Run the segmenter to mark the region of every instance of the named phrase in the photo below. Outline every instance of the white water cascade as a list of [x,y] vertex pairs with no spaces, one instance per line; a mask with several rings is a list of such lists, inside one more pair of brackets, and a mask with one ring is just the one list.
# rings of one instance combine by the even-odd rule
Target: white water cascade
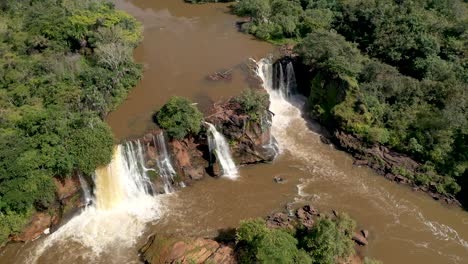
[[148,169],[144,167],[142,147],[140,141],[128,142],[115,148],[112,160],[108,165],[97,169],[95,173],[95,182],[94,199],[92,205],[88,206],[78,215],[50,235],[35,248],[30,257],[28,263],[36,263],[42,254],[50,248],[55,248],[63,242],[68,243],[72,241],[76,242],[84,248],[90,249],[92,254],[88,257],[92,259],[99,254],[112,248],[131,247],[142,233],[147,222],[159,219],[162,213],[162,207],[158,197],[152,195],[152,186],[146,173]]
[[281,152],[285,149],[289,149],[296,144],[295,140],[291,141],[290,127],[292,123],[298,121],[302,123],[300,126],[308,130],[301,116],[302,114],[300,110],[305,101],[305,98],[295,95],[297,87],[296,79],[294,69],[292,63],[288,62],[285,67],[280,63],[273,64],[270,59],[265,58],[258,61],[254,61],[257,65],[256,74],[263,80],[263,86],[270,96],[270,111],[274,114],[272,118],[271,133],[276,139],[277,141],[271,141],[272,147],[273,147]]
[[162,131],[155,137],[153,135],[153,142],[158,152],[157,165],[159,169],[159,173],[163,181],[165,193],[170,193],[174,191],[172,187],[172,182],[173,178],[176,173],[172,165],[170,157],[167,150],[166,140]]
[[216,128],[213,124],[206,122],[206,124],[208,127],[208,140],[210,152],[211,153],[215,154],[222,168],[223,176],[232,179],[236,179],[239,175],[238,170],[232,158],[229,145],[226,140],[224,136],[216,130]]
[[79,180],[83,195],[83,201],[85,205],[86,206],[87,206],[91,203],[93,198],[92,198],[90,190],[87,182],[79,172],[78,175]]

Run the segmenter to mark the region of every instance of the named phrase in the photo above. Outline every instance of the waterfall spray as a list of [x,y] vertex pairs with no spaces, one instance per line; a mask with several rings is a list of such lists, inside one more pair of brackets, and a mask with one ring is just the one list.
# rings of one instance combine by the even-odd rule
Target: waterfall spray
[[[93,203],[85,208],[80,215],[76,216],[42,241],[29,258],[27,263],[36,263],[42,254],[50,248],[54,248],[62,242],[73,241],[86,248],[90,248],[95,255],[118,245],[122,247],[132,247],[143,231],[147,222],[161,218],[162,211],[158,196],[151,196],[152,187],[146,174],[147,170],[142,162],[143,155],[141,143],[137,141],[123,144],[115,147],[112,161],[106,166],[97,169],[95,173],[95,186]],[[87,196],[84,181],[81,177],[83,191]],[[94,256],[89,256],[92,260]]]

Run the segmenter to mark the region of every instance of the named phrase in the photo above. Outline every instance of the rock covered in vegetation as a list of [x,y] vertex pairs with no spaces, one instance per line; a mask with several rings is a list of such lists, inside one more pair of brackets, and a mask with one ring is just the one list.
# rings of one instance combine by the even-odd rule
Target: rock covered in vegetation
[[[269,101],[266,92],[262,90],[252,92],[246,92],[238,98],[234,98],[226,102],[214,105],[213,114],[206,118],[206,120],[216,126],[219,131],[224,135],[230,144],[233,157],[240,164],[248,164],[272,161],[276,155],[275,151],[268,147],[272,140],[270,128],[271,120],[271,115],[267,110],[269,105]],[[245,97],[252,97],[260,105],[251,107],[243,105],[242,100],[251,100]],[[257,97],[261,97],[265,98],[257,101]]]
[[[364,236],[366,232],[354,233],[355,223],[345,214],[335,213],[328,216],[321,214],[310,205],[306,205],[295,210],[294,214],[288,214],[280,212],[272,214],[264,220],[259,218],[241,221],[240,226],[234,231],[218,236],[219,241],[203,238],[183,238],[170,236],[154,235],[150,236],[147,242],[140,250],[142,260],[147,264],[166,263],[356,263],[362,263],[361,253],[356,253],[354,243],[365,246],[368,242]],[[307,226],[311,219],[317,220],[314,224]]]
[[436,200],[442,200],[450,204],[461,205],[459,201],[452,195],[438,192],[437,184],[433,182],[429,183],[428,186],[420,186],[414,181],[417,181],[421,174],[420,170],[422,165],[406,155],[392,151],[381,145],[376,144],[372,146],[367,146],[367,144],[357,137],[342,131],[336,131],[334,135],[337,144],[353,155],[356,159],[354,163],[356,165],[366,165],[373,169],[387,179],[398,183],[412,186],[415,191],[422,191],[427,193]]

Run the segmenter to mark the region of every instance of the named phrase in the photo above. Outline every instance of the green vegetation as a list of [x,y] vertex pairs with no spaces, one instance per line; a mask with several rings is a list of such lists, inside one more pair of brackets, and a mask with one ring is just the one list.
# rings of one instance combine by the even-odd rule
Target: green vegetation
[[198,4],[205,3],[217,3],[228,2],[232,2],[236,0],[183,0],[186,2],[195,4],[200,3]]
[[190,134],[197,134],[200,132],[201,126],[203,119],[203,115],[192,102],[187,99],[182,97],[177,97],[175,96],[170,98],[168,102],[156,113],[155,118],[157,123],[161,128],[165,130],[170,137],[178,139],[182,139]]
[[339,263],[337,261],[346,259],[354,253],[354,244],[351,238],[356,224],[347,215],[343,215],[337,218],[331,219],[324,217],[318,218],[317,222],[310,230],[303,228],[297,230],[271,229],[266,226],[265,221],[261,219],[257,219],[242,221],[236,233],[236,241],[240,263],[318,263]]
[[5,0],[0,3],[0,96],[0,243],[4,242],[9,234],[19,232],[34,210],[47,210],[55,201],[55,188],[52,177],[67,177],[77,170],[89,175],[97,166],[109,163],[113,150],[113,137],[109,128],[101,119],[121,101],[140,78],[142,68],[133,62],[132,51],[141,39],[141,26],[134,18],[123,12],[115,10],[113,4],[103,1],[35,0]]
[[250,116],[253,121],[259,121],[268,109],[269,105],[269,98],[268,94],[260,90],[248,89],[243,91],[240,95],[234,98],[234,101],[240,104],[244,113]]
[[468,85],[467,36],[468,4],[460,0],[437,1],[431,0],[398,1],[394,0],[371,1],[365,0],[335,1],[312,0],[240,0],[233,9],[236,14],[251,17],[249,21],[243,24],[242,29],[262,39],[278,43],[290,41],[298,43],[296,50],[303,62],[310,70],[310,92],[309,105],[312,113],[325,124],[354,135],[370,146],[377,143],[410,156],[422,164],[419,169],[406,175],[410,181],[426,186],[434,186],[438,192],[445,194],[459,194],[461,199],[468,201],[468,146],[467,97]]
[[365,257],[364,260],[364,264],[382,264],[382,262],[377,260],[372,259],[367,257]]
[[352,235],[356,224],[347,215],[343,215],[334,221],[326,218],[320,218],[309,233],[306,233],[303,240],[304,246],[311,256],[313,260],[313,263],[327,264],[328,263],[334,263],[336,259],[346,259],[354,253],[354,243],[352,240]]

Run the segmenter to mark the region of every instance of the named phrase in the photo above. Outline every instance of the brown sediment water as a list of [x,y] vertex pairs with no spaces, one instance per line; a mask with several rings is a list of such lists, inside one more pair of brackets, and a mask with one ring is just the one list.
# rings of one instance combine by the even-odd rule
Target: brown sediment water
[[[367,168],[353,166],[352,158],[347,154],[321,142],[319,133],[320,127],[304,119],[301,113],[303,98],[295,97],[287,101],[272,95],[271,109],[275,114],[272,130],[282,151],[274,163],[245,166],[240,168],[237,180],[207,178],[174,194],[160,195],[158,201],[162,212],[158,220],[149,221],[144,232],[131,243],[124,244],[105,240],[110,246],[103,249],[98,257],[91,248],[68,237],[54,241],[53,245],[37,254],[42,245],[50,242],[43,238],[23,244],[10,244],[0,252],[0,263],[28,263],[32,255],[40,263],[139,263],[137,250],[145,241],[147,236],[153,232],[186,236],[216,236],[220,230],[236,227],[241,219],[266,216],[272,212],[281,210],[290,202],[292,206],[310,203],[323,212],[339,211],[348,213],[357,221],[359,228],[370,230],[369,245],[363,248],[365,255],[381,260],[385,263],[468,263],[468,213],[459,208],[452,208],[432,199],[426,195],[388,181]],[[273,51],[273,47],[236,31],[235,25],[236,17],[229,15],[227,5],[223,4],[189,5],[180,0],[138,0],[132,1],[118,0],[117,6],[138,18],[145,25],[144,40],[135,53],[136,59],[145,65],[144,78],[121,106],[108,117],[107,121],[119,139],[139,135],[152,125],[151,118],[152,112],[157,109],[172,95],[187,96],[201,107],[206,109],[211,103],[237,94],[247,86],[246,77],[238,66],[251,57],[258,58],[264,57]],[[208,82],[205,77],[214,71],[233,69],[233,81]],[[280,184],[274,182],[275,175],[286,180]],[[114,234],[103,234],[111,239]],[[83,231],[76,225],[78,234]]]

